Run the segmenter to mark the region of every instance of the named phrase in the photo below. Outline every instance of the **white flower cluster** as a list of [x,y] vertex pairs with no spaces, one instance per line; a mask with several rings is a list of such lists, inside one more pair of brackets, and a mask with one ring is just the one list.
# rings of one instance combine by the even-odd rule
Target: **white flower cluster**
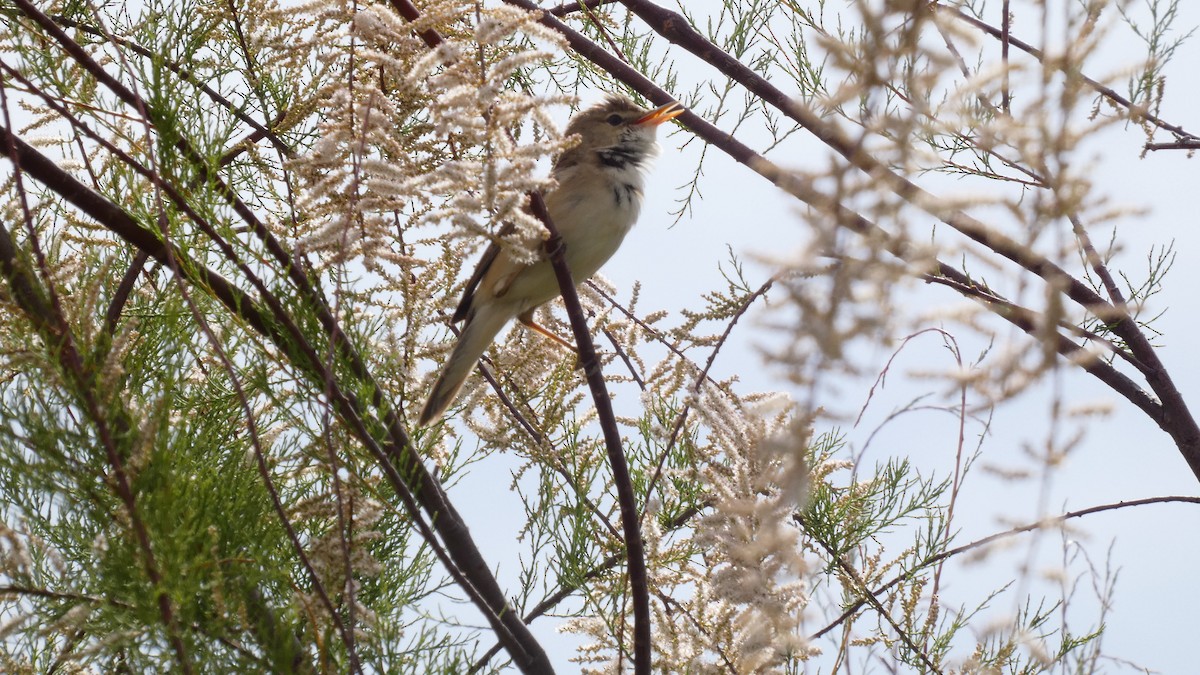
[[[792,519],[803,504],[808,472],[805,461],[808,427],[791,421],[790,412],[769,399],[748,405],[713,387],[706,387],[694,396],[693,407],[702,427],[708,429],[707,459],[696,471],[708,492],[710,509],[697,519],[690,538],[675,528],[665,531],[652,503],[648,505],[643,530],[652,598],[655,670],[692,673],[781,673],[815,653],[801,630],[801,616],[809,601],[799,529]],[[615,631],[613,623],[597,616],[584,616],[567,621],[561,629],[589,639],[575,658],[584,674],[621,672],[621,660],[633,639],[629,620]],[[624,583],[619,579],[591,583],[593,598],[612,590],[610,583]]]
[[808,650],[801,629],[801,615],[809,599],[803,576],[807,569],[800,547],[800,532],[793,519],[804,500],[798,476],[807,475],[803,458],[807,432],[798,435],[787,424],[786,414],[771,417],[754,413],[714,388],[706,387],[698,394],[694,409],[710,432],[710,441],[723,452],[725,462],[710,462],[701,472],[713,507],[696,525],[695,544],[707,557],[704,612],[724,614],[726,619],[720,629],[728,632],[728,658],[733,659],[738,672],[774,672]]
[[[407,262],[393,253],[398,229],[440,222],[454,224],[453,234],[488,234],[511,222],[515,227],[513,242],[540,241],[541,223],[523,210],[528,192],[550,186],[546,171],[538,171],[538,160],[559,153],[567,144],[544,110],[549,105],[566,99],[537,96],[512,88],[522,72],[554,56],[534,43],[558,48],[562,38],[538,24],[534,14],[509,6],[482,8],[472,3],[446,2],[424,8],[420,22],[408,23],[383,4],[357,8],[340,54],[346,74],[339,88],[327,93],[328,114],[320,130],[321,138],[295,166],[305,180],[303,212],[310,224],[300,237],[303,250],[328,253],[327,263],[359,258],[371,270],[381,261]],[[436,31],[443,40],[433,49],[414,34],[421,31]]]
[[[375,624],[378,618],[370,606],[359,597],[363,580],[377,578],[383,570],[382,565],[372,552],[372,545],[385,537],[380,524],[383,514],[383,506],[363,492],[360,486],[343,482],[340,495],[332,488],[301,502],[293,510],[296,520],[312,524],[318,533],[306,541],[306,552],[313,571],[336,607],[352,603],[360,624],[356,629]],[[296,603],[307,611],[329,621],[328,610],[317,590],[295,590]],[[340,508],[342,512],[340,520],[337,513]]]

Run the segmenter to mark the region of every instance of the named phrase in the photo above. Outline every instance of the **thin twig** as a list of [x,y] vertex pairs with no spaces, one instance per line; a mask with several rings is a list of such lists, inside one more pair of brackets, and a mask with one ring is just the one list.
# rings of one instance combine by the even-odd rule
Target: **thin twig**
[[132,260],[110,302],[105,317],[105,330],[110,336],[115,335],[118,323],[124,308],[149,257],[144,251],[138,251]]
[[642,391],[646,391],[646,384],[638,372],[630,357],[626,351],[621,345],[616,336],[607,327],[602,327],[601,330],[614,348],[617,354],[623,361],[631,376],[634,381]]
[[[389,0],[392,7],[406,20],[410,22],[414,22],[420,19],[420,13],[410,0]],[[425,43],[430,49],[435,49],[442,45],[444,40],[440,34],[435,30],[431,29],[427,29],[415,32]]]
[[1010,32],[1011,19],[1010,8],[1010,0],[1003,0],[1002,9],[1001,50],[1001,59],[1003,72],[1002,79],[1002,96],[1001,109],[1006,114],[1010,114],[1011,100],[1011,93],[1009,75],[1010,66],[1009,62]]
[[[719,353],[739,321],[751,307],[755,301],[766,296],[776,280],[773,276],[746,297],[730,319],[721,335],[713,347],[703,367],[697,375],[691,389],[692,397],[698,397],[704,384],[709,378],[709,373]],[[660,478],[667,459],[674,447],[692,409],[692,404],[685,401],[683,409],[676,418],[664,450],[660,454],[651,478],[647,485],[646,493],[649,498]]]
[[[545,434],[538,430],[507,394],[490,369],[481,362],[477,366],[477,370],[489,385],[505,407],[531,439],[536,444],[550,451],[552,457],[556,459],[565,455]],[[550,462],[551,468],[573,488],[583,504],[593,516],[599,520],[614,537],[620,538],[621,534],[608,517],[592,499],[579,490],[574,479],[566,468],[555,460]],[[506,376],[506,383],[515,389],[516,385]],[[530,414],[536,414],[531,408]]]
[[586,10],[592,10],[607,4],[613,4],[618,0],[578,0],[573,2],[567,2],[550,9],[544,10],[549,14],[558,17],[562,17],[574,12]]
[[[582,587],[582,582],[597,578],[601,574],[613,568],[623,560],[624,556],[617,554],[608,557],[581,577],[579,586],[564,585],[536,605],[522,617],[524,623],[529,624],[549,611]],[[465,674],[471,675],[483,669],[487,664],[501,649],[503,645],[495,644],[477,660]]]
[[[891,615],[879,599],[877,593],[873,592],[851,564],[837,553],[830,544],[823,540],[815,537],[810,533],[810,537],[820,545],[844,574],[852,580],[857,587],[856,591],[861,597],[860,601],[870,605],[880,617],[892,627],[900,640],[911,652],[917,656],[929,671],[940,675],[941,671],[933,662],[927,653],[916,644],[913,639],[899,624]],[[796,522],[804,528],[803,520],[800,516],[795,516]]]
[[[990,535],[961,546],[928,557],[870,592],[871,597],[876,597],[896,585],[913,578],[917,572],[930,566],[966,552],[985,546],[1001,539],[1044,528],[1053,524],[1060,524],[1069,520],[1097,513],[1129,507],[1161,503],[1183,503],[1200,504],[1200,497],[1190,496],[1165,496],[1117,502],[1087,508],[1062,514],[1058,516],[1031,523]],[[864,597],[856,601],[832,622],[809,637],[809,642],[814,641],[836,628],[858,612],[868,602]],[[797,522],[802,525],[802,521],[797,518]]]
[[1157,143],[1149,143],[1144,146],[1146,150],[1154,151],[1161,150],[1187,150],[1191,151],[1200,150],[1200,139],[1195,140],[1183,140],[1175,142]]
[[[644,332],[664,347],[679,359],[696,365],[675,343],[667,339],[665,335],[651,326],[610,295],[591,280],[587,280],[584,284],[594,291],[612,307],[622,314]],[[710,378],[710,384],[718,384]]]

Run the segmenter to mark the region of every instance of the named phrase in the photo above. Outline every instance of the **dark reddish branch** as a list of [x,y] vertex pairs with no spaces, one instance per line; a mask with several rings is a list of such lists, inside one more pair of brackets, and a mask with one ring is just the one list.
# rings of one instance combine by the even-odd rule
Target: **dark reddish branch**
[[615,334],[605,326],[601,330],[612,346],[619,357],[625,365],[629,373],[631,378],[643,393],[646,389],[646,384],[641,375],[638,371],[629,354],[623,347]]
[[[529,436],[532,441],[558,457],[567,457],[570,453],[536,429],[514,401],[509,397],[500,383],[492,374],[489,369],[480,364],[477,370],[489,385],[508,411],[518,422]],[[580,492],[577,497],[590,514],[604,525],[605,529],[616,538],[621,538],[622,534],[612,523],[607,513],[603,510],[585,494]],[[573,477],[561,462],[552,462],[550,467],[570,485],[574,484]],[[520,391],[520,386],[512,377],[505,375],[505,384],[516,391]],[[531,413],[535,413],[528,400],[522,400],[523,404]]]
[[590,389],[605,442],[620,510],[634,618],[634,673],[650,673],[652,653],[649,592],[638,504],[623,447],[619,428],[580,301],[564,256],[565,246],[547,210],[540,193],[533,192],[530,199],[531,210],[543,223],[551,235],[544,246],[555,273],[572,328],[580,360]]
[[548,14],[558,17],[562,17],[577,11],[587,11],[595,9],[606,4],[613,4],[618,0],[577,0],[573,2],[567,2],[552,8],[545,10]]
[[[837,130],[692,29],[685,17],[642,0],[620,0],[666,40],[683,47],[796,121],[858,168],[888,185],[897,195],[932,214],[961,233],[1056,286],[1090,312],[1113,324],[1113,333],[1125,341],[1137,359],[1148,367],[1147,382],[1162,404],[1162,413],[1153,418],[1172,438],[1195,475],[1200,479],[1200,428],[1165,368],[1134,320],[1056,264],[962,212],[945,213],[936,207],[938,200],[907,179],[892,172]],[[876,226],[797,178],[783,171],[690,111],[677,118],[699,136],[801,200],[836,217],[841,224],[861,233],[879,231]],[[657,104],[669,102],[672,97],[638,72],[550,15],[543,14],[541,22],[564,35],[573,50]],[[527,0],[504,1],[534,12],[539,8]],[[1010,37],[1011,45],[1023,48],[1020,42]]]
[[[233,162],[239,156],[247,151],[260,140],[261,140],[271,133],[265,126],[251,132],[235,143],[216,161],[219,166],[224,167]],[[267,123],[273,127],[281,123],[288,115],[288,110],[279,110],[274,119]],[[290,151],[280,150],[281,154],[286,157],[291,157]]]
[[1183,140],[1175,142],[1155,143],[1148,143],[1145,147],[1146,150],[1154,151],[1161,150],[1187,150],[1191,151],[1200,150],[1200,139],[1193,139],[1191,140]]
[[[505,408],[529,437],[532,442],[559,457],[567,455],[562,448],[556,445],[553,440],[541,433],[532,423],[514,400],[510,398],[501,384],[487,367],[480,363],[476,370],[489,386]],[[621,533],[612,524],[606,513],[586,496],[581,494],[580,498],[584,506],[595,518],[601,522],[614,537],[621,538]],[[570,484],[573,478],[561,464],[553,464],[552,469]],[[506,377],[506,385],[520,392],[520,387],[512,378]],[[535,413],[526,399],[521,402],[531,413]],[[451,326],[451,328],[458,336],[461,332]]]
[[[420,13],[412,3],[411,0],[390,0],[392,7],[406,20],[410,22],[415,22],[421,17]],[[444,41],[440,34],[436,30],[428,29],[416,33],[425,43],[430,49],[435,49],[441,45]]]
[[115,336],[119,322],[125,306],[148,259],[148,254],[139,250],[131,262],[110,302],[106,312],[105,327],[107,333],[111,336]]

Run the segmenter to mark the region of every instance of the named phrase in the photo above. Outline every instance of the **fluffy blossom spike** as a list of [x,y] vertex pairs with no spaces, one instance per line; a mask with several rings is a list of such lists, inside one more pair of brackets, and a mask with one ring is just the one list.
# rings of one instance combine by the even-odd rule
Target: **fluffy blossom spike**
[[[446,39],[432,51],[413,37],[414,25],[399,20],[388,8],[367,6],[357,10],[344,37],[341,64],[348,74],[337,89],[325,93],[329,113],[320,129],[321,139],[293,165],[303,182],[301,209],[305,217],[297,233],[305,251],[323,253],[322,261],[335,264],[357,259],[377,272],[385,262],[404,263],[394,252],[399,216],[401,229],[448,222],[459,234],[488,234],[504,221],[518,224],[512,242],[528,241],[542,226],[521,208],[528,191],[549,187],[545,171],[538,171],[537,162],[562,151],[568,145],[544,111],[548,105],[565,102],[565,98],[536,96],[509,88],[515,74],[552,56],[551,51],[513,48],[514,36],[521,35],[555,47],[562,39],[539,25],[534,15],[511,6],[474,11],[474,5],[441,2],[438,8],[426,8],[421,29],[437,29]],[[463,17],[478,17],[464,31]],[[533,122],[533,134],[522,128]]]

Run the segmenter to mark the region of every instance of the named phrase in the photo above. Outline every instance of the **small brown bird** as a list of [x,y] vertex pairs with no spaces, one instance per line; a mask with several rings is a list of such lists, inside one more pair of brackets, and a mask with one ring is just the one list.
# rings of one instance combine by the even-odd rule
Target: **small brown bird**
[[[677,102],[646,111],[624,96],[612,96],[572,117],[564,133],[581,137],[579,144],[559,155],[551,171],[558,185],[545,196],[546,208],[566,245],[565,258],[576,284],[590,278],[616,251],[638,217],[643,195],[643,176],[659,149],[655,140],[657,127],[685,112]],[[483,255],[466,288],[451,321],[465,321],[455,349],[443,367],[418,420],[421,427],[440,417],[454,400],[473,367],[504,326],[513,318],[561,343],[567,343],[532,320],[534,310],[561,294],[551,264],[545,257],[533,264],[519,263],[494,242]]]

